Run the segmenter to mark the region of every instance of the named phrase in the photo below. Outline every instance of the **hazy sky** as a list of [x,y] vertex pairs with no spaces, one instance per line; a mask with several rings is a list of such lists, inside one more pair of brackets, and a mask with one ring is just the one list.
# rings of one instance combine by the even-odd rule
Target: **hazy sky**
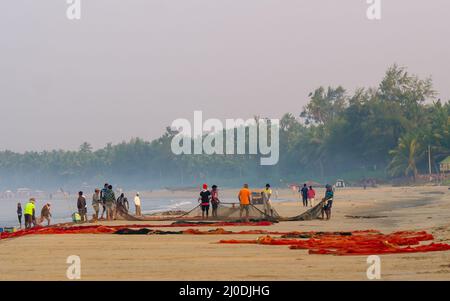
[[203,110],[205,118],[247,118],[255,114],[276,118],[287,112],[298,114],[308,98],[308,93],[321,85],[342,85],[351,91],[358,87],[377,85],[388,66],[394,63],[408,66],[410,71],[424,77],[432,76],[436,89],[444,100],[450,99],[450,0],[382,0],[382,21],[370,21],[366,19],[367,0],[82,0],[82,16],[80,21],[69,21],[66,17],[66,0],[0,0],[0,149],[19,151],[61,148],[75,149],[86,140],[98,149],[108,142],[116,143],[134,137],[157,138],[176,117],[192,119],[194,110]]

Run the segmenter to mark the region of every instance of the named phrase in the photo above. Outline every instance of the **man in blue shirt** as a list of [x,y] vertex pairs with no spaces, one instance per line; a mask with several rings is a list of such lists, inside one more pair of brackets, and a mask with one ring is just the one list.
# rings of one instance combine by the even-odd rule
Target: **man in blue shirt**
[[331,212],[334,195],[333,189],[331,185],[327,184],[326,187],[325,198],[323,199],[325,202],[325,204],[323,208],[321,213],[322,215],[322,219],[324,219],[324,214],[326,215],[326,219],[329,220],[331,217]]
[[307,197],[308,193],[308,189],[306,184],[304,184],[304,185],[300,191],[300,192],[302,196],[303,206],[306,207],[307,207],[308,203],[307,199],[308,199]]

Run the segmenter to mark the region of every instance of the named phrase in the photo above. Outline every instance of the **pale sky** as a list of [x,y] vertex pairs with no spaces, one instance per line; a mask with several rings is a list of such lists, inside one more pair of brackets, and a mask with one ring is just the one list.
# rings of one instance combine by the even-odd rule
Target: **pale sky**
[[81,21],[69,21],[66,17],[66,0],[0,0],[0,150],[8,149],[16,151],[54,149],[76,149],[85,140],[97,148],[109,142],[117,143],[135,136],[149,140],[157,137],[177,118],[193,119],[193,110],[202,110],[205,118],[246,118],[256,115],[277,119],[287,112],[298,114],[308,99],[308,93],[321,85],[342,85],[351,92],[357,87],[376,86],[389,66],[395,63],[409,67],[409,71],[423,77],[432,76],[435,88],[444,100],[450,99],[450,0],[382,0],[382,20],[370,21],[366,18],[367,0],[82,0]]

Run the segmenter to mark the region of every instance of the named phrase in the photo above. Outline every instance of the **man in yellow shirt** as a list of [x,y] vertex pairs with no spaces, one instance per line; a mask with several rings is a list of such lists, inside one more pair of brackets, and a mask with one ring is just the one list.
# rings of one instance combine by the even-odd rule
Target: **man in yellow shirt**
[[35,199],[33,198],[31,198],[27,204],[26,204],[24,213],[25,221],[25,228],[28,229],[32,227],[32,224],[35,224]]
[[248,184],[244,184],[243,188],[239,191],[238,198],[240,202],[240,218],[242,218],[242,214],[245,209],[246,212],[246,220],[248,223],[249,217],[249,208],[251,201],[251,192],[248,187]]
[[273,210],[271,201],[272,191],[270,187],[270,184],[266,184],[265,188],[262,193],[262,197],[264,205],[264,211],[266,216],[274,217],[273,216]]

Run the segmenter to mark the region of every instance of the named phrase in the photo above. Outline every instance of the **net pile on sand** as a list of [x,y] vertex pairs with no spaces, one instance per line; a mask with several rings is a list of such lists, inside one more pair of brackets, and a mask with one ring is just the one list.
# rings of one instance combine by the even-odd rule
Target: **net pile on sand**
[[0,239],[14,238],[29,235],[33,235],[40,234],[38,235],[51,234],[107,234],[114,233],[122,229],[132,229],[136,228],[140,229],[145,228],[171,228],[194,227],[215,227],[248,226],[269,226],[273,223],[269,221],[249,222],[241,222],[237,223],[233,222],[197,222],[179,221],[171,224],[158,225],[154,224],[124,225],[103,226],[103,225],[73,226],[59,226],[43,227],[39,226],[29,229],[20,230],[16,232],[4,232],[0,233]]
[[[274,245],[287,245],[291,249],[306,249],[312,254],[350,255],[368,255],[385,254],[408,253],[442,251],[446,251],[450,250],[450,244],[438,243],[422,244],[422,242],[434,240],[432,235],[424,231],[417,232],[409,231],[396,232],[391,234],[383,234],[378,231],[372,230],[367,231],[356,231],[349,234],[315,233],[305,240],[304,234],[286,234],[279,238],[274,238],[268,235],[260,237],[254,240],[221,240],[220,243],[229,244],[251,244]],[[291,237],[297,237],[301,239],[294,239]]]

